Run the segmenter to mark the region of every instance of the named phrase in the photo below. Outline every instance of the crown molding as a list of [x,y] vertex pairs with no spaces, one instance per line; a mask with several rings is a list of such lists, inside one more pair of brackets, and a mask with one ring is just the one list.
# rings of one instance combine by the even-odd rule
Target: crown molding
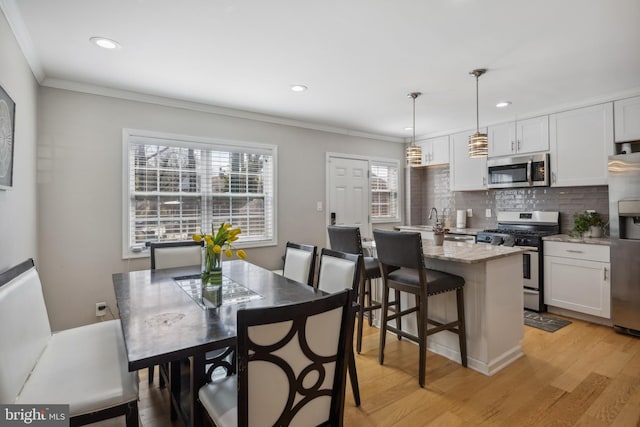
[[276,116],[200,103],[123,90],[59,79],[45,78],[41,84],[43,87],[47,87],[122,99],[139,102],[184,109],[263,122],[338,134],[397,143],[404,143],[403,138],[374,134],[296,120]]
[[35,49],[21,14],[15,0],[0,0],[0,9],[3,13],[29,66],[37,81],[41,84],[45,77],[44,70]]

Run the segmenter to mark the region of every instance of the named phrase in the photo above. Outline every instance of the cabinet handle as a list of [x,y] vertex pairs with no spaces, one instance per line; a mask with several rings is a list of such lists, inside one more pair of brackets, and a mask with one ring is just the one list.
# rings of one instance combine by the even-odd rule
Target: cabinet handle
[[574,253],[584,253],[584,251],[578,250],[566,250],[567,252]]
[[519,140],[517,140],[517,151],[520,151],[521,147],[521,141]]
[[604,280],[607,281],[608,279],[608,270],[606,267],[603,269],[604,273]]
[[511,150],[513,153],[514,149],[514,141],[511,141]]
[[555,183],[556,181],[556,176],[555,172],[552,172],[551,175],[552,183]]

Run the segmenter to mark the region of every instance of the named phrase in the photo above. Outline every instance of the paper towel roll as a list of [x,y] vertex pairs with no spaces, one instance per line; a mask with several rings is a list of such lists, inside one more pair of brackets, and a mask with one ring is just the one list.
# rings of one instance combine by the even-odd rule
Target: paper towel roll
[[456,227],[459,228],[466,228],[466,210],[457,210],[457,216]]

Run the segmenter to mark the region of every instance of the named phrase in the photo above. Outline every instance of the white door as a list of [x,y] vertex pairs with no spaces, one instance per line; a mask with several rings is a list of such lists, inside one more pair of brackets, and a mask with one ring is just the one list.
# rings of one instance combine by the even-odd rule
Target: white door
[[328,182],[329,189],[328,202],[329,221],[336,225],[359,226],[362,237],[369,237],[371,233],[369,219],[369,196],[368,161],[364,160],[336,157],[332,156],[328,158],[329,165],[328,169],[329,173]]

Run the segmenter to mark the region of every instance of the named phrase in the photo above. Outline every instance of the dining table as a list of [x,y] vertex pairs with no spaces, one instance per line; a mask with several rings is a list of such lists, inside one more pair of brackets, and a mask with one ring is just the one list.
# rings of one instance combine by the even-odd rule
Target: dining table
[[206,364],[206,353],[235,346],[237,313],[239,309],[291,304],[321,298],[326,293],[282,276],[244,260],[229,260],[222,263],[223,284],[221,305],[215,307],[208,298],[203,298],[199,266],[166,269],[144,270],[113,274],[112,279],[127,352],[129,372],[160,365],[169,366],[169,382],[172,418],[180,417],[186,426],[200,426],[202,422],[202,411],[197,401],[198,391],[207,381]]

